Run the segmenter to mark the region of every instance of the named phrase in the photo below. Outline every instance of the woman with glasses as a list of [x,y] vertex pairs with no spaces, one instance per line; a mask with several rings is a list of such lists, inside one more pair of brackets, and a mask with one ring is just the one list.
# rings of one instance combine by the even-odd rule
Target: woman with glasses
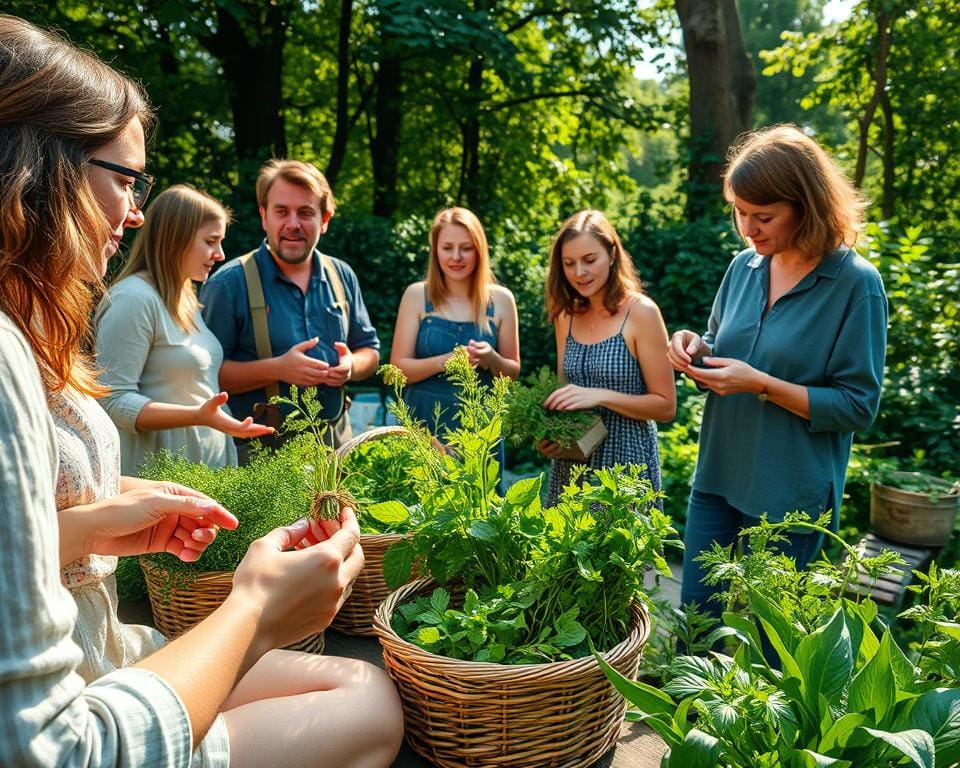
[[91,668],[101,664],[114,643],[123,643],[123,667],[87,684],[79,674],[82,652],[71,636],[78,610],[60,580],[60,565],[92,557],[103,559],[103,569],[87,570],[77,589],[110,590],[102,576],[115,556],[164,551],[194,561],[222,527],[236,527],[237,520],[214,501],[181,486],[120,477],[116,429],[94,398],[105,393],[83,348],[90,332],[91,286],[98,286],[126,228],[142,224],[145,133],[153,118],[142,90],[98,59],[15,17],[0,14],[0,227],[0,542],[0,570],[5,578],[0,617],[0,765],[148,765],[152,766],[299,765],[389,765],[401,743],[402,716],[396,692],[384,673],[361,662],[273,650],[327,627],[364,563],[356,520],[351,510],[324,524],[301,522],[275,530],[253,544],[235,574],[232,592],[219,609],[189,632],[145,656],[156,636],[125,637],[110,606],[100,599],[100,622],[83,619],[94,647],[87,660]]
[[273,428],[234,419],[225,408],[227,394],[219,390],[218,373],[224,356],[220,344],[204,322],[192,283],[205,281],[214,265],[224,259],[222,245],[229,217],[226,209],[211,197],[187,185],[176,185],[162,192],[151,205],[127,263],[102,302],[95,318],[97,362],[103,372],[99,380],[111,390],[100,402],[120,431],[121,472],[134,475],[146,457],[163,449],[184,455],[188,460],[216,467],[237,464],[236,448],[230,436],[248,438],[271,434]]

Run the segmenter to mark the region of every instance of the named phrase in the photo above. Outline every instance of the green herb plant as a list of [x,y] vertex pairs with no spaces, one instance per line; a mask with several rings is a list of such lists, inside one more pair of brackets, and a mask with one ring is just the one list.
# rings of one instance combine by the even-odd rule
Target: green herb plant
[[935,502],[941,498],[960,494],[960,482],[955,482],[920,472],[909,472],[892,470],[877,474],[872,478],[875,482],[898,489],[927,496],[931,502]]
[[[414,561],[441,586],[431,595],[399,607],[392,618],[394,629],[404,637],[434,653],[473,660],[512,663],[542,662],[588,655],[590,643],[606,649],[623,640],[629,630],[631,603],[641,592],[643,572],[650,566],[669,575],[662,549],[675,533],[654,502],[658,497],[638,467],[604,469],[587,476],[583,470],[574,474],[554,508],[541,508],[540,477],[518,480],[501,497],[497,493],[497,464],[492,452],[497,442],[509,384],[498,378],[491,389],[481,386],[464,350],[459,350],[447,364],[447,372],[459,388],[459,426],[443,435],[449,451],[438,452],[400,400],[395,411],[399,422],[421,438],[414,443],[421,469],[414,484],[425,515],[408,540],[393,545],[386,553],[384,570],[387,583],[394,587],[407,581]],[[397,371],[387,371],[385,378],[402,387]]]
[[341,504],[352,504],[353,498],[343,489],[340,468],[334,452],[323,442],[325,426],[321,418],[315,390],[292,387],[290,397],[277,400],[293,407],[283,426],[292,437],[275,450],[263,448],[254,451],[251,461],[246,466],[211,468],[205,464],[191,462],[179,455],[163,451],[148,458],[140,473],[145,479],[173,481],[202,492],[218,501],[238,518],[239,527],[233,531],[222,529],[196,562],[187,564],[166,553],[143,556],[170,574],[195,574],[201,572],[234,570],[245,555],[250,543],[276,527],[286,525],[310,514],[316,519],[338,517]]
[[344,484],[344,474],[340,458],[325,440],[328,423],[322,417],[322,404],[318,401],[316,387],[302,390],[291,384],[289,397],[277,396],[271,398],[271,404],[286,405],[291,409],[285,419],[282,428],[284,434],[297,436],[287,443],[287,450],[299,465],[301,473],[313,489],[310,516],[315,520],[336,520],[343,506],[356,507],[356,500]]
[[[852,567],[871,573],[884,572],[897,558],[889,552],[868,559],[844,543],[849,563],[842,567],[821,563],[808,571],[798,571],[790,559],[775,551],[787,530],[806,529],[832,536],[823,517],[815,523],[797,514],[780,523],[763,522],[743,532],[749,543],[740,554],[717,547],[704,558],[714,582],[728,584],[728,607],[743,602],[744,612],[725,611],[722,616],[729,636],[736,641],[732,655],[713,651],[709,657],[681,656],[672,662],[662,689],[629,680],[598,658],[609,679],[638,709],[634,717],[645,722],[665,740],[669,748],[660,765],[669,767],[802,768],[912,765],[921,768],[955,764],[960,758],[960,691],[926,679],[893,639],[889,629],[878,620],[877,607],[869,598],[849,599],[843,589]],[[764,655],[761,637],[765,636],[780,663],[772,665]]]
[[593,411],[559,411],[546,409],[543,404],[551,393],[562,385],[554,371],[544,366],[538,372],[511,384],[507,408],[503,415],[503,430],[506,437],[516,443],[530,442],[535,446],[546,438],[564,448],[570,448],[584,433],[597,416]]
[[928,573],[913,572],[920,583],[907,587],[919,596],[919,602],[901,613],[901,617],[916,622],[921,630],[921,640],[911,645],[911,659],[925,679],[954,688],[960,687],[960,614],[960,569],[939,569],[933,561]]
[[389,434],[382,437],[365,442],[350,451],[343,459],[344,485],[356,500],[356,509],[362,532],[368,534],[406,533],[420,517],[419,503],[413,486],[416,475],[415,457],[410,448],[410,438],[403,434]]
[[239,528],[233,531],[223,529],[195,563],[185,563],[166,553],[144,555],[146,559],[157,564],[169,573],[178,572],[230,571],[236,568],[251,542],[278,526],[287,525],[309,513],[313,492],[302,470],[295,445],[289,444],[274,452],[261,450],[246,466],[212,469],[204,464],[191,462],[179,455],[164,451],[150,457],[140,470],[141,478],[173,481],[198,490],[217,500],[239,519]]

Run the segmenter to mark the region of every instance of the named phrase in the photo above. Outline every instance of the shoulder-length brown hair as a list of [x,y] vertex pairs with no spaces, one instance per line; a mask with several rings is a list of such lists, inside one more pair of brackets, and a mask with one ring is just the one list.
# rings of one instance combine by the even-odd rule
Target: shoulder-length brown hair
[[867,201],[822,147],[794,125],[776,125],[762,130],[742,135],[730,150],[724,180],[724,196],[731,204],[735,196],[754,205],[768,205],[779,202],[791,203],[798,216],[798,225],[792,236],[792,247],[811,258],[818,258],[842,244],[853,245],[859,234]]
[[642,293],[642,286],[630,255],[625,249],[614,227],[602,212],[592,209],[585,209],[571,216],[562,224],[554,240],[551,251],[546,284],[546,300],[549,319],[553,322],[562,312],[571,315],[584,312],[589,305],[589,301],[580,295],[565,277],[562,260],[562,249],[567,242],[583,234],[590,234],[598,240],[610,256],[612,261],[610,271],[603,295],[603,305],[612,316],[616,314],[625,296],[629,293]]
[[438,260],[438,247],[440,232],[445,225],[458,225],[464,227],[472,240],[476,253],[476,266],[471,276],[470,295],[474,310],[475,320],[478,325],[483,325],[487,309],[492,293],[492,286],[495,282],[490,265],[489,248],[484,230],[477,216],[467,209],[460,207],[452,207],[440,211],[434,218],[430,232],[430,253],[426,277],[426,289],[428,300],[438,308],[445,303],[449,294],[445,279]]
[[152,114],[143,89],[89,53],[76,48],[57,36],[10,15],[0,15],[0,179],[0,309],[16,323],[31,345],[46,389],[56,392],[68,386],[95,396],[106,391],[96,382],[95,369],[87,350],[91,348],[90,314],[99,276],[103,250],[110,237],[110,227],[83,170],[92,152],[116,138],[133,119],[139,118],[146,132],[152,126]]
[[230,222],[230,212],[214,198],[189,185],[182,184],[172,186],[158,195],[145,214],[145,221],[134,242],[129,259],[113,283],[138,272],[146,272],[171,316],[184,331],[189,333],[198,330],[193,318],[199,305],[192,283],[184,268],[184,259],[192,245],[198,231],[209,223],[217,221]]

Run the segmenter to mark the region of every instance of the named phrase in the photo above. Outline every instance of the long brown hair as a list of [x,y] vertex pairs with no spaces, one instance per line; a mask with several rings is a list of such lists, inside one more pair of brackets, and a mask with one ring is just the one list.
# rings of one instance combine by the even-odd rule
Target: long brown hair
[[488,242],[483,228],[477,216],[469,210],[461,207],[452,207],[440,211],[434,218],[430,233],[430,253],[427,270],[426,281],[427,298],[436,306],[441,307],[449,296],[444,275],[439,265],[438,246],[440,233],[443,227],[449,225],[460,225],[467,231],[473,243],[476,253],[476,265],[471,277],[469,294],[474,311],[475,321],[482,326],[491,297],[492,285],[496,282],[491,271]]
[[184,272],[184,257],[190,248],[198,231],[210,222],[221,220],[227,223],[231,220],[229,211],[217,200],[189,185],[182,184],[172,186],[158,195],[145,214],[145,221],[135,240],[128,261],[113,283],[138,272],[146,272],[175,322],[186,332],[197,331],[194,316],[199,305],[190,279]]
[[562,312],[571,315],[585,312],[590,302],[580,295],[565,277],[562,260],[562,249],[567,242],[583,234],[590,234],[598,240],[610,256],[612,261],[607,282],[604,287],[603,304],[611,315],[616,314],[623,299],[629,293],[642,293],[642,286],[631,257],[624,247],[614,227],[602,212],[592,209],[585,209],[571,216],[562,224],[554,240],[548,267],[546,297],[548,316],[552,323]]
[[724,180],[724,196],[732,204],[734,195],[754,205],[768,205],[780,202],[790,203],[797,213],[798,225],[792,236],[792,247],[810,257],[818,258],[842,244],[853,246],[861,229],[863,212],[867,205],[866,200],[821,146],[796,126],[783,124],[742,135],[730,150]]
[[148,131],[153,117],[142,89],[88,52],[81,51],[59,37],[12,16],[0,14],[0,179],[0,309],[20,328],[32,347],[46,389],[56,391],[68,386],[95,396],[105,390],[96,382],[94,367],[88,354],[91,329],[89,321],[94,291],[102,286],[90,285],[91,276],[99,274],[101,253],[110,236],[109,224],[86,178],[84,166],[93,151],[116,138],[137,117]]

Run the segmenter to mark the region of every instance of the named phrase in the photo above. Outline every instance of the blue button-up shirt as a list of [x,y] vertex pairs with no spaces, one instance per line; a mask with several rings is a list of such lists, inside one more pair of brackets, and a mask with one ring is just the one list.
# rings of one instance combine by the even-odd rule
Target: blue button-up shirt
[[769,281],[769,259],[749,249],[738,254],[729,266],[716,297],[704,339],[716,356],[738,359],[777,378],[808,387],[810,419],[801,418],[770,402],[761,402],[754,394],[708,395],[703,418],[694,487],[699,491],[720,495],[745,515],[780,520],[789,511],[802,510],[813,516],[832,508],[836,525],[854,431],[869,428],[879,407],[886,349],[887,301],[880,276],[874,266],[845,246],[824,256],[816,268],[766,311]]
[[[314,337],[319,337],[319,343],[305,354],[334,365],[340,360],[333,344],[338,341],[345,343],[352,350],[367,347],[379,350],[380,343],[364,303],[356,275],[346,262],[336,259],[329,259],[340,276],[348,306],[347,316],[339,305],[316,251],[311,256],[313,266],[308,289],[305,293],[279,270],[264,241],[254,255],[260,274],[267,311],[269,333],[273,356],[282,355],[294,345]],[[207,281],[200,293],[204,321],[223,346],[224,359],[243,362],[258,360],[244,272],[239,260],[225,264]],[[229,405],[236,418],[242,419],[251,414],[256,403],[265,402],[267,398],[264,388],[245,393],[231,394]],[[342,406],[342,389],[322,385],[317,388],[324,415],[332,421],[340,417]],[[281,395],[289,395],[289,384],[280,382]]]

